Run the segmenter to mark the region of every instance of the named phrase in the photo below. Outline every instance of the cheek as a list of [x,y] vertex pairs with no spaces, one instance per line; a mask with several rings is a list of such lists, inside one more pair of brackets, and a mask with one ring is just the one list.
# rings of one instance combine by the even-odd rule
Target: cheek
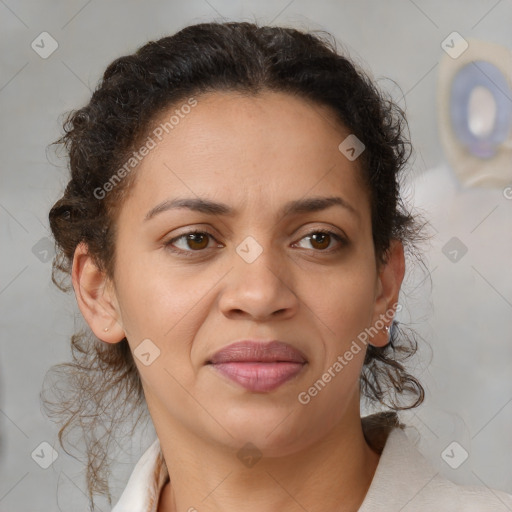
[[179,329],[181,319],[191,312],[211,286],[206,275],[200,277],[191,270],[171,265],[160,258],[151,258],[142,256],[119,261],[117,277],[119,298],[123,323],[130,332],[137,336],[152,337],[162,340],[171,336],[175,330]]
[[308,304],[315,314],[315,323],[322,336],[325,353],[318,352],[312,367],[312,377],[301,390],[301,398],[309,403],[298,400],[308,411],[310,417],[321,418],[320,425],[314,421],[313,428],[328,429],[337,424],[359,389],[360,376],[367,347],[365,343],[358,338],[370,324],[374,307],[375,279],[370,267],[365,268],[354,265],[334,273],[335,277],[323,282],[324,290],[316,289],[315,293],[308,293]]
[[[190,357],[190,352],[195,328],[200,321],[197,306],[208,287],[200,286],[197,278],[192,281],[178,272],[141,262],[140,264],[133,263],[130,267],[119,267],[119,301],[124,329],[142,381],[146,384],[144,393],[158,396],[158,401],[168,400],[168,396],[173,396],[175,401],[180,403],[188,399],[182,388],[192,389],[194,379],[194,371]],[[142,355],[147,353],[151,354],[145,361]]]
[[[365,329],[371,321],[375,300],[375,277],[372,267],[358,264],[333,268],[328,277],[321,279],[312,280],[304,297],[305,302],[321,322],[325,325],[328,336],[339,349]],[[311,285],[316,282],[315,287]]]
[[[201,271],[171,264],[159,258],[142,257],[121,262],[118,266],[118,298],[121,310],[122,320],[130,347],[142,378],[150,382],[152,387],[167,389],[176,384],[171,375],[184,385],[191,387],[193,383],[194,371],[191,355],[194,340],[209,311],[211,303],[208,293],[223,275],[213,271]],[[138,348],[142,341],[148,339],[152,342],[148,346],[159,355],[149,367],[137,360]],[[178,386],[174,391],[179,394],[180,390]]]

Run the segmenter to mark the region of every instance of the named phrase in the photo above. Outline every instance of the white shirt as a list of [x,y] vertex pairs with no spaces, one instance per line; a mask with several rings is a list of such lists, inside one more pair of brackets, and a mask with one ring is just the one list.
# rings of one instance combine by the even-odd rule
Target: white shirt
[[[400,426],[391,426],[386,430],[376,428],[375,422],[370,429],[364,419],[379,417],[382,413],[363,418],[363,431],[367,440],[372,447],[376,446],[381,455],[377,468],[365,498],[357,512],[512,512],[512,495],[501,491],[480,486],[465,486],[456,484],[441,476],[418,450]],[[168,474],[160,448],[159,440],[156,439],[135,465],[126,487],[112,512],[156,512],[161,489],[168,480]]]

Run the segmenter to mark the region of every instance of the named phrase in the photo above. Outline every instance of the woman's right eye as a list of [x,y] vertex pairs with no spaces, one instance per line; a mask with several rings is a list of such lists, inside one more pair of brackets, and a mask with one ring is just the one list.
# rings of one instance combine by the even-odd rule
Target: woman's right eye
[[[171,239],[163,245],[172,252],[182,254],[189,256],[194,252],[199,252],[204,249],[208,248],[208,237],[215,239],[211,233],[205,231],[195,230],[180,235]],[[176,242],[180,241],[183,239],[182,248],[176,248]]]

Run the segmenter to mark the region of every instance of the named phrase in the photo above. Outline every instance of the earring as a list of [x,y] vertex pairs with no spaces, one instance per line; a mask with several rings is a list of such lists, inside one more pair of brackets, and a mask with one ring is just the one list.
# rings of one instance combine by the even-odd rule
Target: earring
[[397,320],[393,320],[390,327],[387,327],[386,330],[388,334],[388,345],[394,349],[394,343],[396,340],[396,335],[397,327],[399,323]]
[[106,332],[110,329],[108,327],[106,328],[104,328],[104,332]]

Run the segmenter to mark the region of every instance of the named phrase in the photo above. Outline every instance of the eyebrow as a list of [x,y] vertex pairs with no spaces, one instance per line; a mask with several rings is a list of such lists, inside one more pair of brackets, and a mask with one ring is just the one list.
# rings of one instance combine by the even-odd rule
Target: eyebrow
[[[212,215],[233,216],[239,213],[228,205],[201,198],[176,198],[171,200],[166,200],[160,203],[150,210],[146,215],[144,221],[148,221],[157,215],[163,212],[176,209],[187,209],[201,213]],[[313,197],[291,201],[285,204],[278,213],[279,218],[284,218],[295,215],[316,212],[324,210],[333,206],[340,206],[359,218],[359,212],[343,198],[336,196],[330,197]]]

